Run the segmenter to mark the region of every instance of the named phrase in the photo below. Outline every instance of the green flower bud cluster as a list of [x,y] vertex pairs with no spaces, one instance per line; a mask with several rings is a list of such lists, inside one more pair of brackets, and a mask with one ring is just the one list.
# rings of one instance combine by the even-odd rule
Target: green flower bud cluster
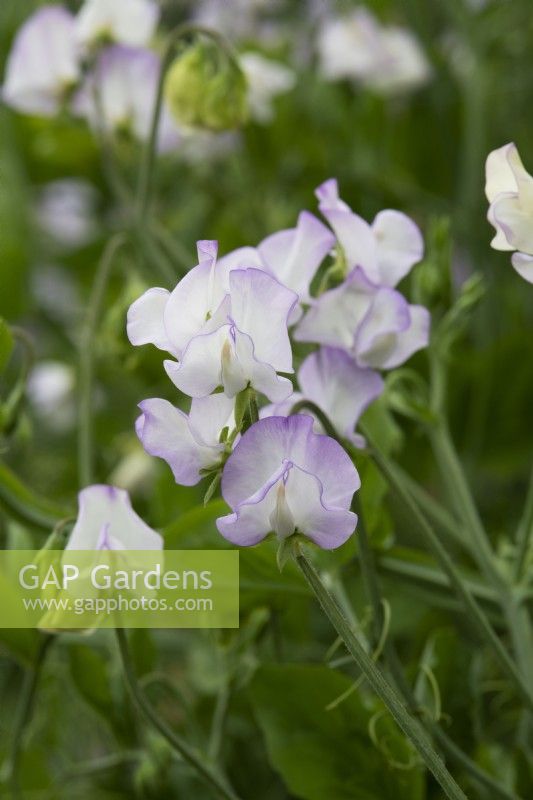
[[248,114],[248,90],[246,78],[236,59],[222,49],[216,42],[200,40],[186,48],[175,60],[168,71],[165,84],[165,96],[169,109],[179,124],[190,127],[201,128],[217,132],[238,128],[246,121]]

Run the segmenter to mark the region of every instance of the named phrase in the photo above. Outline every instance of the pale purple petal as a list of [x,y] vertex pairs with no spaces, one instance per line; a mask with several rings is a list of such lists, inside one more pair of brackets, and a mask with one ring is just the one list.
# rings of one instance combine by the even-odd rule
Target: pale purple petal
[[139,403],[142,413],[136,423],[137,434],[147,453],[165,460],[169,464],[177,484],[192,486],[201,480],[200,469],[215,466],[220,460],[223,447],[217,440],[210,442],[199,442],[191,428],[188,416],[165,400],[154,398]]
[[358,359],[362,364],[376,368],[385,369],[392,369],[402,364],[416,352],[428,346],[429,340],[431,318],[428,310],[423,306],[409,305],[410,324],[407,329],[390,338],[388,345],[365,356]]
[[113,549],[138,550],[160,550],[164,547],[162,537],[148,526],[133,510],[128,493],[124,490],[108,485],[92,485],[79,492],[79,514],[75,525],[71,533],[66,550],[92,550],[102,546],[102,539],[105,532],[105,539],[113,544]]
[[319,201],[319,208],[333,229],[344,252],[348,268],[361,267],[365,272],[369,279],[376,282],[380,282],[379,266],[378,266],[375,237],[371,226],[358,215],[353,212],[339,197],[337,181],[331,178],[315,190]]
[[58,112],[67,90],[75,85],[79,78],[80,70],[74,36],[74,17],[61,6],[49,5],[43,7],[29,17],[18,31],[6,64],[5,79],[2,89],[2,98],[5,103],[23,112],[43,116],[53,116]]
[[132,345],[137,346],[148,344],[153,344],[160,349],[172,353],[176,352],[168,339],[164,324],[164,311],[170,295],[166,289],[160,288],[153,288],[148,290],[129,307],[127,315],[127,335]]
[[320,265],[335,243],[335,238],[328,228],[309,212],[303,211],[299,216],[296,228],[280,231],[264,239],[257,248],[267,268],[280,282],[294,291],[300,296],[300,301],[309,299],[309,287]]
[[417,225],[407,216],[399,211],[391,210],[385,210],[377,214],[372,225],[372,230],[376,241],[377,259],[380,276],[380,281],[383,285],[394,287],[410,271],[412,267],[422,259],[424,250],[423,238]]
[[360,416],[370,403],[382,393],[384,386],[381,376],[373,370],[359,367],[351,357],[343,350],[338,348],[322,347],[304,360],[298,372],[298,382],[303,396],[317,405],[331,421],[339,433],[352,441],[354,440],[354,429]]
[[296,529],[323,547],[330,548],[339,547],[355,530],[356,518],[349,510],[353,494],[360,486],[358,474],[348,456],[339,444],[329,437],[317,435],[312,431],[313,420],[309,416],[297,415],[288,417],[272,417],[261,420],[246,431],[226,463],[222,478],[222,494],[234,513],[216,521],[219,531],[232,542],[243,545],[256,544],[272,529],[281,539],[290,536]]
[[379,365],[388,352],[398,333],[407,330],[411,324],[411,320],[408,303],[402,295],[393,289],[384,288],[377,291],[369,308],[357,331],[354,343],[354,351],[359,359],[366,364]]

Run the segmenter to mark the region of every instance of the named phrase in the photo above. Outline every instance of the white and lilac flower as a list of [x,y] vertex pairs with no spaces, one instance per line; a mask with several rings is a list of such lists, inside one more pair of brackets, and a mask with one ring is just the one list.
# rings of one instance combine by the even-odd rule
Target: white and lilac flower
[[148,43],[155,31],[160,14],[158,6],[153,0],[85,0],[76,18],[76,40],[84,47],[90,47],[101,42],[111,42],[133,46],[142,46]]
[[217,520],[217,526],[221,534],[234,544],[245,546],[255,545],[273,531],[281,541],[297,532],[305,536],[324,549],[333,549],[343,544],[354,532],[358,519],[350,509],[353,494],[360,488],[360,482],[357,470],[344,450],[333,438],[313,433],[313,421],[310,416],[295,415],[287,417],[272,417],[260,420],[246,431],[226,463],[222,477],[222,495],[231,508],[232,513]]
[[223,428],[233,429],[235,424],[233,412],[234,402],[222,393],[218,393],[205,397],[192,400],[189,416],[164,399],[149,399],[139,403],[142,413],[136,423],[137,434],[147,453],[165,460],[169,464],[177,484],[192,486],[199,482],[203,476],[202,471],[212,469],[221,463],[225,445],[220,440]]
[[320,210],[331,226],[335,233],[345,259],[347,268],[361,267],[372,282],[384,286],[395,287],[423,257],[424,248],[423,239],[418,227],[408,216],[399,211],[387,209],[378,213],[371,225],[358,215],[339,197],[337,180],[329,179],[316,189]]
[[92,485],[79,492],[79,511],[76,523],[70,535],[66,550],[163,550],[163,538],[148,526],[133,510],[128,493],[124,490],[108,485]]
[[[149,137],[156,98],[160,66],[160,57],[149,49],[117,45],[104,49],[100,54],[93,69],[73,102],[73,110],[86,118],[93,129],[127,133],[140,141],[144,141]],[[180,133],[164,103],[162,109],[159,128],[158,149],[163,152],[176,148],[180,141]]]
[[[318,407],[332,423],[338,434],[359,447],[365,447],[365,439],[354,431],[360,417],[365,410],[384,390],[384,381],[378,373],[371,369],[359,367],[346,351],[339,348],[325,346],[309,355],[303,362],[298,371],[297,379],[300,390],[281,403],[268,405],[260,410],[261,417],[290,415],[295,405],[301,401],[309,401]],[[314,428],[317,432],[324,432],[320,422],[317,418]],[[305,409],[304,413],[313,415],[311,410]]]
[[255,267],[244,269],[235,267],[240,259],[228,259],[221,270],[221,263],[217,264],[217,242],[198,242],[199,264],[180,281],[172,293],[158,288],[149,290],[130,307],[128,314],[128,335],[133,345],[151,343],[175,356],[179,361],[165,361],[167,373],[176,386],[191,397],[205,397],[221,386],[228,397],[233,397],[250,385],[273,401],[279,401],[292,393],[292,382],[276,373],[292,373],[292,352],[287,327],[288,320],[298,299],[297,295],[265,272]]
[[274,117],[273,102],[274,98],[291,90],[295,86],[296,77],[293,71],[279,62],[255,52],[245,52],[239,56],[239,62],[247,80],[248,88],[248,102],[251,115],[255,120],[261,123],[267,123]]
[[1,93],[2,100],[8,105],[24,113],[47,117],[53,116],[59,112],[80,78],[80,68],[74,32],[74,17],[62,6],[46,5],[30,16],[18,31],[8,58]]
[[368,9],[359,6],[348,16],[325,19],[319,32],[318,49],[322,73],[327,80],[350,79],[362,86],[383,94],[394,94],[416,89],[426,83],[431,76],[431,69],[422,48],[413,34],[406,28],[382,25]]
[[511,259],[513,267],[528,282],[533,283],[533,177],[525,170],[517,149],[513,142],[489,153],[486,164],[486,196],[489,201],[488,220],[497,232],[490,244],[494,249],[504,251],[514,251]]
[[415,352],[427,346],[429,340],[430,314],[423,306],[409,305],[403,296],[393,288],[379,286],[371,282],[361,268],[356,267],[340,285],[323,293],[314,301],[294,332],[294,338],[299,341],[312,342],[344,349],[351,355],[359,367],[370,367],[374,369],[391,369],[403,363]]

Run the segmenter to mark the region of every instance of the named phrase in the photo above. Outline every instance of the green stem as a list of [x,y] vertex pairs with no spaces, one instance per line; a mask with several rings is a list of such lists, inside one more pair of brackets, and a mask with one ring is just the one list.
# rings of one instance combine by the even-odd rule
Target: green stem
[[79,395],[78,454],[79,483],[82,487],[91,483],[93,479],[93,443],[92,428],[94,361],[95,342],[97,338],[97,329],[105,294],[113,263],[118,250],[123,246],[126,240],[125,234],[116,234],[107,244],[98,266],[87,309],[85,321],[82,332],[79,351]]
[[297,414],[306,410],[315,416],[321,424],[327,434],[333,438],[339,440],[339,435],[327,416],[317,405],[310,401],[306,400],[301,400],[293,406],[290,412],[291,415]]
[[[373,625],[374,647],[379,642],[384,621],[383,602],[376,570],[363,519],[360,514],[357,529],[358,537],[358,551],[362,577],[373,611],[372,619]],[[516,795],[508,792],[461,750],[436,722],[426,718],[423,723],[432,736],[437,740],[448,757],[468,772],[474,780],[492,792],[491,797],[500,800],[519,800]],[[411,713],[415,714],[419,713],[418,705],[404,674],[402,666],[393,643],[386,637],[383,647],[383,651],[388,670],[397,689],[403,697]]]
[[209,786],[216,791],[218,796],[227,800],[240,800],[234,791],[218,773],[208,765],[206,759],[192,748],[160,718],[139,687],[132,663],[125,631],[117,628],[116,634],[127,686],[134,701],[143,715],[152,725],[168,742],[184,761],[188,763]]
[[218,691],[213,716],[210,736],[208,750],[208,755],[211,762],[216,763],[219,757],[223,735],[224,725],[228,708],[230,693],[228,682],[224,681]]
[[334,598],[324,585],[314,567],[299,548],[295,552],[296,562],[327,616],[372,689],[381,699],[395,721],[414,746],[425,764],[434,776],[450,800],[467,800],[466,796],[446,768],[442,760],[435,750],[420,723],[409,714],[403,701],[385,678],[370,656],[366,653]]
[[14,800],[22,797],[18,780],[18,770],[23,736],[29,720],[34,702],[43,665],[49,648],[55,639],[53,635],[44,635],[41,640],[33,667],[27,672],[21,694],[21,699],[17,711],[16,719],[11,739],[11,744],[8,756],[4,767],[6,778],[11,787]]
[[169,35],[167,45],[162,58],[155,102],[151,123],[149,137],[146,144],[140,168],[136,202],[136,215],[138,223],[142,225],[146,221],[151,199],[158,131],[163,103],[165,78],[168,70],[175,56],[176,47],[180,39],[197,34],[203,35],[215,40],[231,60],[235,60],[235,55],[229,43],[218,32],[190,23],[185,23],[176,27]]
[[70,512],[39,496],[23,484],[20,480],[4,463],[0,462],[0,505],[9,516],[42,530],[48,532],[61,520],[69,516]]
[[515,571],[515,579],[517,583],[521,581],[524,575],[527,557],[529,552],[531,540],[533,536],[533,469],[531,470],[529,486],[523,513],[516,534],[516,541],[518,550]]
[[[531,710],[533,710],[533,697],[528,686],[490,624],[486,616],[461,578],[446,550],[441,543],[439,538],[420,511],[409,492],[403,485],[393,464],[372,444],[372,454],[377,465],[409,510],[417,526],[447,577],[451,585],[462,602],[469,618],[483,639],[491,648],[503,671],[513,683],[518,693]],[[363,433],[369,442],[371,442],[367,432]]]

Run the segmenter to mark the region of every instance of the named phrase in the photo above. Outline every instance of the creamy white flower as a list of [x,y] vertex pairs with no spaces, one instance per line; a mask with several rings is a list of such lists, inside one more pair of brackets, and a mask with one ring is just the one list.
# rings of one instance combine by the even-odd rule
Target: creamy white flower
[[2,100],[8,105],[22,112],[47,117],[57,114],[69,93],[79,80],[80,70],[74,34],[74,19],[70,13],[62,7],[50,5],[43,7],[26,20],[17,33],[7,61],[4,83],[1,92]]
[[414,89],[428,81],[431,73],[427,58],[413,34],[407,29],[396,26],[383,26],[367,9],[360,7],[347,16],[336,18],[326,18],[319,32],[318,46],[321,68],[324,75],[328,80],[352,79],[364,86],[383,93],[392,93]]
[[39,363],[34,367],[30,374],[27,386],[28,398],[36,413],[51,428],[58,432],[64,431],[73,425],[75,418],[75,400],[74,396],[75,380],[74,369],[61,361],[47,360]]
[[533,178],[525,169],[513,142],[489,153],[486,164],[486,195],[489,202],[488,219],[497,232],[490,244],[494,249],[504,251],[515,251],[511,259],[514,268],[527,281],[533,283]]
[[248,83],[248,101],[251,114],[254,119],[263,123],[270,121],[273,116],[273,99],[278,95],[290,91],[296,83],[296,77],[293,71],[284,65],[274,60],[265,57],[255,52],[247,52],[238,57]]
[[151,0],[86,0],[80,10],[76,19],[76,38],[81,45],[90,46],[102,40],[134,46],[141,46],[147,43],[153,35],[159,18],[159,9],[156,3]]

